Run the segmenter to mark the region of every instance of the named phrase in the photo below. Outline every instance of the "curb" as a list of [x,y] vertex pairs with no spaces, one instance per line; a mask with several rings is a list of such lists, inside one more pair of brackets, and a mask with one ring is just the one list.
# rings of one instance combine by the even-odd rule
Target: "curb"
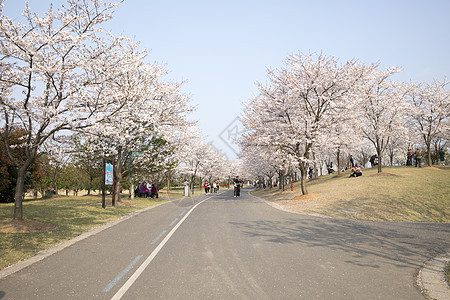
[[450,252],[431,259],[427,261],[424,265],[419,271],[417,281],[418,286],[420,287],[422,291],[429,299],[442,300],[450,300],[450,289],[445,280],[444,275],[444,269],[446,265],[450,262]]

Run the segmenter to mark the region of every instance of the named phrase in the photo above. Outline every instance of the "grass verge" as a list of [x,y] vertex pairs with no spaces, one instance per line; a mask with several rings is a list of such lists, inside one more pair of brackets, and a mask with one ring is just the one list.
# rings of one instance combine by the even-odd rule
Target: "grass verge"
[[254,191],[253,195],[263,198],[280,206],[287,210],[300,213],[326,216],[336,218],[341,218],[376,221],[409,222],[450,222],[450,167],[417,168],[411,167],[384,167],[382,173],[378,174],[376,169],[363,169],[363,176],[350,179],[348,171],[339,176],[333,174],[320,177],[307,182],[309,197],[301,196],[299,183],[294,183],[294,192],[287,191],[283,192],[276,188]]
[[[14,263],[28,258],[43,250],[47,249],[62,242],[69,240],[85,232],[117,219],[132,212],[144,209],[162,202],[167,201],[167,199],[136,198],[132,201],[126,198],[117,204],[115,208],[111,207],[111,200],[107,198],[107,203],[109,203],[105,209],[101,209],[101,196],[80,196],[76,197],[58,197],[33,201],[24,201],[23,206],[25,222],[24,227],[30,226],[21,233],[0,233],[0,270]],[[10,221],[13,215],[14,204],[0,204],[0,220],[4,220],[4,227],[8,225],[12,226]],[[38,225],[42,225],[48,231],[32,232]],[[164,193],[159,196],[167,197]]]

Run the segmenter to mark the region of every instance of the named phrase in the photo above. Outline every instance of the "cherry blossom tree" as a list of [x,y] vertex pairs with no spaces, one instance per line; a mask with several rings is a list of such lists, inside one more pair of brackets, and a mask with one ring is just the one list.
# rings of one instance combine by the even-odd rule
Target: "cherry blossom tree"
[[214,180],[226,177],[229,173],[228,169],[230,162],[226,160],[222,153],[213,147],[211,144],[204,142],[204,138],[201,134],[198,127],[191,123],[190,126],[185,127],[184,130],[179,132],[178,142],[174,143],[177,146],[174,154],[174,158],[177,162],[176,169],[177,173],[190,183],[191,195],[194,195],[195,183],[198,179]]
[[355,87],[375,66],[366,67],[355,60],[348,61],[341,65],[336,58],[322,55],[291,55],[286,62],[286,67],[277,72],[273,71],[268,72],[271,85],[267,86],[259,85],[260,95],[247,105],[244,118],[244,122],[247,128],[261,136],[261,142],[279,147],[280,150],[296,158],[301,172],[301,188],[303,194],[307,194],[305,183],[308,163],[313,160],[312,151],[326,143],[327,131],[332,120],[331,115],[343,112],[335,109],[339,107],[346,107],[345,102],[353,100]]
[[[58,10],[49,9],[45,16],[40,17],[27,6],[23,14],[27,23],[16,22],[0,13],[0,108],[4,118],[3,123],[6,132],[4,140],[8,155],[18,168],[18,176],[16,185],[14,218],[21,220],[23,216],[22,210],[23,184],[27,169],[38,155],[41,148],[48,140],[70,130],[81,130],[110,117],[123,107],[125,100],[113,96],[107,84],[123,76],[140,61],[122,50],[127,48],[128,40],[121,37],[117,38],[104,34],[100,25],[112,18],[112,14],[117,4],[98,1],[69,0]],[[23,128],[26,132],[26,159],[22,162],[15,158],[7,141],[7,135],[16,128]],[[0,5],[5,5],[1,0]]]
[[210,153],[210,146],[204,142],[202,137],[198,128],[194,126],[189,126],[184,132],[183,136],[179,139],[178,150],[176,155],[178,162],[177,169],[180,174],[185,174],[190,184],[190,194],[194,196],[195,188],[195,182],[198,175],[202,176],[202,168],[207,162],[208,153]]
[[286,157],[282,152],[270,145],[258,145],[255,141],[259,137],[254,133],[249,135],[245,135],[239,140],[239,144],[241,151],[241,157],[243,168],[250,177],[248,177],[257,180],[258,178],[260,185],[263,180],[267,180],[269,183],[269,187],[272,187],[272,183],[275,176],[280,173],[283,162],[282,160]]
[[445,78],[442,82],[436,81],[430,84],[423,84],[417,85],[411,84],[411,87],[409,95],[410,113],[409,120],[413,130],[420,134],[425,144],[427,151],[427,163],[430,167],[432,164],[431,151],[431,145],[444,133],[449,131],[448,125],[448,121],[450,117],[450,90],[447,88],[449,83]]
[[382,71],[374,70],[371,75],[367,77],[363,86],[362,85],[359,101],[360,112],[358,120],[360,121],[359,129],[363,137],[367,138],[373,145],[377,153],[378,159],[378,173],[382,172],[382,160],[384,152],[390,143],[391,138],[397,133],[405,130],[406,103],[405,98],[406,91],[404,85],[388,79],[394,74],[400,71],[396,67]]
[[[96,146],[94,150],[113,157],[115,172],[114,185],[115,191],[114,196],[115,200],[120,200],[118,197],[123,174],[122,170],[127,171],[126,167],[131,158],[132,151],[142,152],[142,155],[133,160],[137,170],[136,175],[147,178],[151,175],[171,167],[175,163],[168,158],[176,148],[172,143],[175,132],[190,124],[185,117],[194,110],[189,104],[189,98],[180,92],[181,84],[164,82],[160,79],[165,73],[162,66],[146,64],[142,62],[124,76],[115,80],[110,86],[115,98],[127,101],[116,114],[93,126],[88,129],[89,138],[100,142],[90,144]],[[134,47],[128,53],[136,53]],[[134,192],[131,184],[130,193]]]

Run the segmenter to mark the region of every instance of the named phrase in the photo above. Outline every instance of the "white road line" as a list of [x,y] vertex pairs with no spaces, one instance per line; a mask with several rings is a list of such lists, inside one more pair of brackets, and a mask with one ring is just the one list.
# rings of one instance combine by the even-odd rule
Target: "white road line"
[[158,237],[155,238],[151,243],[152,245],[156,243],[167,231],[165,230],[163,230]]
[[152,261],[167,242],[175,232],[197,206],[209,199],[213,197],[211,196],[201,201],[191,208],[188,212],[177,224],[167,235],[155,249],[142,264],[131,276],[125,283],[111,299],[112,300],[120,300],[123,296],[138,278]]
[[109,292],[117,283],[120,279],[128,273],[131,269],[139,260],[144,255],[139,255],[141,256],[137,256],[121,273],[108,284],[102,292]]

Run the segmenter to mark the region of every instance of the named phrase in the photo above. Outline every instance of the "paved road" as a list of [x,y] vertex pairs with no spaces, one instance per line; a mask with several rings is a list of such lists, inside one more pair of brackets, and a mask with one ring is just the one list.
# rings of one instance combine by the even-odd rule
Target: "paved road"
[[81,241],[0,281],[0,299],[259,299],[424,299],[415,283],[417,273],[421,265],[430,258],[450,249],[450,224],[381,223],[326,219],[294,214],[278,210],[251,196],[244,190],[241,198],[234,198],[231,191],[174,201],[147,211]]

